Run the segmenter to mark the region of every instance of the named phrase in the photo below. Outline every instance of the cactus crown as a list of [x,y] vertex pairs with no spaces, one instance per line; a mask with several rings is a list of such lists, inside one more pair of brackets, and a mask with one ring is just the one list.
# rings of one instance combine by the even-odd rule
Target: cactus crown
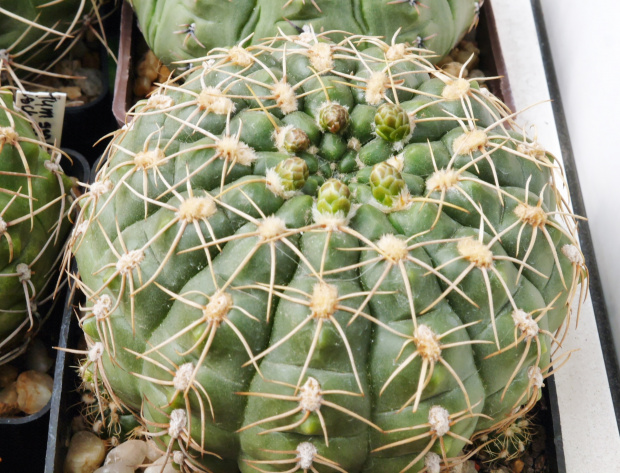
[[[218,50],[135,108],[132,122],[115,136],[97,179],[83,199],[78,225],[85,230],[73,242],[83,290],[90,301],[81,320],[90,345],[103,344],[102,357],[93,360],[111,396],[136,413],[163,450],[173,451],[188,468],[222,472],[333,470],[350,472],[421,471],[426,463],[446,467],[470,439],[532,407],[551,366],[550,354],[568,326],[569,305],[586,275],[575,239],[575,222],[555,184],[562,174],[551,154],[533,155],[521,151],[532,148],[499,100],[470,80],[464,95],[452,101],[441,94],[455,79],[440,73],[408,46],[388,45],[376,37],[350,36],[332,43],[329,33],[283,36],[246,48],[243,55]],[[366,94],[378,71],[391,79],[378,97]],[[279,103],[275,91],[284,87],[295,102]],[[144,165],[135,158],[147,152],[158,156]],[[94,314],[106,295],[105,318]]]

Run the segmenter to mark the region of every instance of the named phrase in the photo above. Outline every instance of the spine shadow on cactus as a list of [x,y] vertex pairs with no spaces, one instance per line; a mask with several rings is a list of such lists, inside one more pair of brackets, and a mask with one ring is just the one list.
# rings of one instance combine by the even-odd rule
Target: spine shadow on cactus
[[445,76],[407,46],[356,36],[367,47],[358,49],[349,38],[333,44],[326,34],[304,33],[298,38],[280,38],[258,46],[220,50],[137,106],[134,121],[115,137],[102,170],[83,199],[77,235],[72,242],[88,302],[83,319],[93,369],[114,400],[138,412],[148,434],[186,467],[215,472],[250,471],[437,471],[463,460],[460,451],[476,436],[500,428],[534,404],[545,377],[552,372],[551,352],[557,350],[568,326],[569,305],[587,276],[575,238],[575,220],[554,183],[561,178],[553,158],[521,134],[504,105],[473,81]]

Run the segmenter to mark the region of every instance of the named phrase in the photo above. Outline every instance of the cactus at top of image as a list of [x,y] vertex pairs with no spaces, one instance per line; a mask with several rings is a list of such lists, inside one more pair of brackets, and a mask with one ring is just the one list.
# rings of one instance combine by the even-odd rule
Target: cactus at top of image
[[566,332],[576,321],[571,302],[583,300],[588,276],[576,238],[577,218],[571,213],[560,164],[513,121],[515,116],[502,102],[476,82],[439,72],[411,46],[370,36],[306,32],[298,36],[277,37],[259,45],[217,51],[178,78],[165,83],[130,113],[132,121],[114,135],[94,183],[80,201],[81,211],[70,247],[79,271],[78,286],[85,295],[80,317],[89,349],[80,373],[108,399],[136,414],[144,432],[182,471],[231,472],[437,472],[463,461],[465,448],[478,437],[507,426],[535,405],[546,377],[566,358],[557,351]]
[[158,58],[170,67],[182,67],[171,63],[201,57],[214,48],[227,47],[241,43],[245,45],[258,43],[281,32],[294,35],[301,33],[303,28],[313,27],[315,31],[339,30],[355,34],[382,36],[387,42],[395,36],[398,42],[432,51],[436,56],[433,61],[438,60],[449,52],[476,21],[480,2],[468,0],[366,0],[351,2],[328,0],[200,0],[131,0],[141,29],[148,44]]
[[54,66],[65,57],[88,30],[92,32],[104,43],[105,35],[98,25],[101,21],[100,7],[107,0],[3,0],[0,5],[0,66],[3,70],[3,82],[26,85],[41,75],[51,77],[66,77],[54,71]]
[[46,316],[46,304],[55,288],[58,274],[58,264],[69,228],[67,216],[72,201],[71,192],[74,182],[64,174],[60,166],[61,152],[45,143],[40,131],[35,131],[31,120],[13,108],[13,92],[6,88],[0,88],[0,262],[2,269],[0,276],[0,290],[2,294],[0,305],[0,364],[6,363],[22,353]]

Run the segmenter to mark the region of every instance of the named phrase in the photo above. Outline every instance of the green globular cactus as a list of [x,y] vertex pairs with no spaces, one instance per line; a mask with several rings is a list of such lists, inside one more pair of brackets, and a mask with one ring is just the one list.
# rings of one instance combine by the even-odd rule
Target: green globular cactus
[[45,313],[42,304],[55,288],[58,262],[69,228],[66,216],[71,204],[70,192],[74,184],[63,172],[59,164],[60,152],[45,144],[41,135],[34,131],[31,121],[13,108],[13,95],[10,89],[0,88],[0,262],[2,269],[0,275],[0,364],[10,361],[24,351],[30,339],[38,330]]
[[[86,300],[81,321],[89,345],[88,364],[117,404],[133,410],[152,438],[187,470],[216,472],[416,472],[455,463],[467,441],[508,424],[518,408],[521,415],[533,406],[551,366],[550,356],[569,324],[570,305],[588,282],[576,238],[576,222],[554,184],[559,170],[554,158],[516,127],[503,104],[473,81],[458,82],[440,72],[408,46],[391,46],[373,37],[352,36],[334,43],[327,32],[308,41],[283,36],[243,50],[247,61],[240,65],[227,51],[218,51],[180,78],[162,85],[148,100],[138,103],[132,123],[116,134],[94,183],[83,197],[77,225],[84,230],[72,243]],[[413,124],[398,148],[372,131],[378,107],[397,102]],[[295,154],[279,144],[290,126],[303,131],[311,144]],[[327,110],[346,110],[347,126],[332,130],[323,124]],[[382,90],[374,88],[376,73],[399,78]],[[390,60],[389,47],[400,49],[404,57]]]
[[[353,2],[326,0],[237,0],[230,1],[211,0],[131,0],[141,29],[148,44],[158,58],[173,69],[183,67],[173,62],[203,57],[214,48],[228,47],[241,43],[256,44],[281,32],[290,35],[298,35],[304,27],[313,28],[316,32],[336,30],[365,35],[381,36],[389,41],[396,36],[396,41],[432,51],[436,55],[432,61],[438,61],[452,49],[477,20],[477,6],[480,2],[473,0],[365,0]],[[247,58],[242,50],[234,49],[229,52],[240,59]],[[338,34],[331,34],[336,41]]]
[[3,0],[0,6],[0,61],[10,81],[19,84],[24,80],[28,81],[40,74],[54,76],[60,76],[53,71],[53,66],[65,56],[88,29],[100,21],[99,8],[107,0],[58,0],[54,1],[42,0]]

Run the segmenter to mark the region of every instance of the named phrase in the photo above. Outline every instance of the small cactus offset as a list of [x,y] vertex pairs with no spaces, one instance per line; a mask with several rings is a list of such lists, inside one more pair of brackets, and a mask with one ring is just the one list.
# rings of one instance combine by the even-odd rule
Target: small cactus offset
[[105,35],[103,31],[99,32],[96,26],[101,20],[99,9],[106,0],[3,0],[0,6],[0,67],[7,82],[25,85],[39,75],[65,77],[53,71],[54,65],[66,56],[79,39],[89,30],[104,41]]
[[115,135],[97,178],[83,198],[71,250],[78,262],[80,287],[87,298],[80,320],[89,344],[87,370],[104,386],[115,404],[135,411],[148,435],[186,471],[230,472],[436,472],[462,461],[462,449],[475,439],[507,424],[533,406],[552,367],[564,358],[555,353],[570,323],[571,302],[583,299],[588,277],[576,239],[576,222],[560,192],[562,173],[554,157],[524,135],[502,103],[474,81],[451,77],[437,70],[412,47],[365,36],[306,32],[299,36],[280,36],[260,45],[218,51],[135,107],[132,122]]
[[[131,0],[141,28],[147,42],[157,57],[170,67],[180,68],[172,62],[203,57],[214,48],[228,47],[238,44],[255,44],[280,33],[295,35],[301,33],[303,27],[312,27],[315,31],[338,30],[358,34],[382,36],[387,39],[397,36],[398,42],[432,51],[436,56],[432,60],[437,61],[448,53],[477,20],[479,2],[472,0],[369,0],[350,2],[327,0],[236,0],[232,1],[206,0],[199,2],[192,0]],[[243,54],[243,50],[232,50],[232,54]],[[331,38],[339,38],[336,33]]]
[[67,216],[71,204],[73,183],[63,172],[59,164],[61,156],[60,151],[46,145],[42,137],[34,130],[31,121],[13,108],[13,95],[11,90],[0,87],[0,260],[2,267],[0,286],[3,296],[0,305],[0,364],[10,361],[24,351],[32,335],[36,333],[45,314],[40,312],[41,306],[53,291],[56,283],[57,267],[69,228]]

